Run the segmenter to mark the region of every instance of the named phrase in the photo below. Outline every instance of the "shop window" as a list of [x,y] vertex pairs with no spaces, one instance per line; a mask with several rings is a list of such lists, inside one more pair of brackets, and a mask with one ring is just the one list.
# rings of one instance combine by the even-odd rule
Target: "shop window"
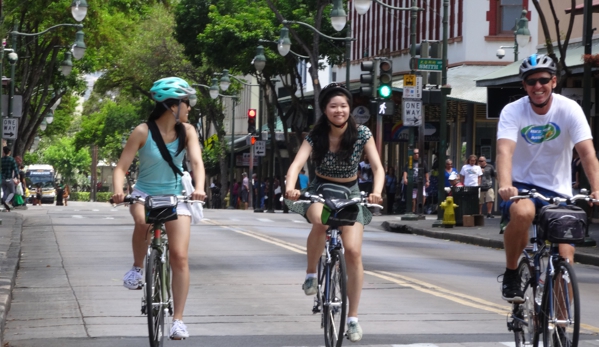
[[[490,8],[487,14],[487,20],[489,23],[489,36],[486,38],[491,40],[493,36],[506,37],[513,36],[514,29],[516,22],[520,17],[523,9],[528,10],[528,0],[489,0]],[[530,12],[528,18],[530,21]]]

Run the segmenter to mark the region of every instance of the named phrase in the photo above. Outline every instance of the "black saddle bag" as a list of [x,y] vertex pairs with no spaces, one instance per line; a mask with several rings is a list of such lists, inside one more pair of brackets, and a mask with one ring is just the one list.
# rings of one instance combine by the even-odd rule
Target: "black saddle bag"
[[[360,211],[358,205],[352,205],[345,207],[337,212],[333,211],[326,203],[321,216],[322,223],[333,227],[348,226],[354,225]],[[318,194],[322,195],[323,198],[334,201],[337,200],[346,200],[350,199],[351,189],[347,187],[330,183],[322,183],[316,190]]]
[[580,207],[569,205],[564,206],[548,205],[542,208],[539,215],[538,228],[538,236],[543,240],[547,240],[553,243],[564,243],[573,244],[580,243],[584,241],[587,219],[586,212]]
[[158,195],[156,196],[147,196],[144,203],[146,218],[146,223],[150,224],[158,222],[162,223],[173,220],[177,220],[177,208],[178,200],[175,195]]

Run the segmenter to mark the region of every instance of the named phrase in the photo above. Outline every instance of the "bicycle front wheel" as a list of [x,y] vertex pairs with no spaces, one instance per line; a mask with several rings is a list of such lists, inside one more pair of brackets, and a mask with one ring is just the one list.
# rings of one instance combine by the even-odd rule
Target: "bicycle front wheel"
[[147,258],[146,265],[146,283],[145,287],[146,293],[146,308],[148,323],[148,327],[150,346],[153,347],[159,347],[163,346],[164,340],[164,314],[162,292],[162,279],[163,265],[161,261],[160,253],[155,248]]
[[522,258],[518,267],[518,273],[520,277],[522,289],[524,293],[525,302],[520,304],[514,304],[512,327],[514,332],[515,344],[516,347],[533,346],[538,346],[540,330],[537,327],[537,320],[535,310],[535,291],[532,285],[532,274],[528,258]]
[[564,260],[559,260],[555,267],[555,274],[551,279],[551,287],[546,283],[542,305],[543,325],[543,342],[545,347],[578,347],[580,323],[580,307],[578,283],[571,264]]
[[331,262],[325,270],[328,271],[324,290],[325,294],[325,301],[323,305],[324,321],[324,331],[326,347],[341,347],[345,330],[345,325],[347,310],[347,277],[346,266],[344,256],[341,250],[333,250],[331,253]]

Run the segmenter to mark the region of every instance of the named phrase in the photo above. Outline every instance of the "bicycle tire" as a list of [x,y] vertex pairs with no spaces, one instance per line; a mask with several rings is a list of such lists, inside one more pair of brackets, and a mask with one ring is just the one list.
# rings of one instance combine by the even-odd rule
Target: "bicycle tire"
[[[580,311],[579,290],[576,276],[570,263],[562,259],[556,263],[554,276],[550,279],[545,279],[553,281],[551,287],[546,282],[542,304],[543,328],[543,343],[544,347],[555,347],[560,346],[577,347],[578,343],[580,326]],[[566,318],[571,322],[559,325],[554,323],[559,319],[563,320]]]
[[345,324],[347,312],[347,276],[345,259],[341,250],[338,249],[331,251],[331,262],[328,266],[328,272],[327,280],[329,288],[327,293],[326,283],[325,286],[326,300],[323,304],[324,324],[324,334],[326,347],[341,347],[343,340],[345,329]]
[[146,307],[148,327],[149,339],[151,347],[159,347],[163,346],[165,333],[164,330],[164,311],[161,303],[163,303],[162,292],[162,279],[163,265],[161,261],[161,256],[159,250],[153,249],[147,258],[146,265],[146,283],[145,287],[146,291]]
[[524,292],[525,302],[520,304],[514,304],[513,314],[517,315],[519,319],[523,320],[525,324],[518,320],[514,320],[513,327],[514,331],[515,345],[517,347],[523,347],[532,345],[533,347],[537,347],[539,342],[540,329],[538,327],[538,323],[535,308],[535,298],[536,288],[533,287],[531,279],[533,272],[531,271],[530,260],[527,258],[522,258],[518,266],[518,273],[520,277],[522,289]]

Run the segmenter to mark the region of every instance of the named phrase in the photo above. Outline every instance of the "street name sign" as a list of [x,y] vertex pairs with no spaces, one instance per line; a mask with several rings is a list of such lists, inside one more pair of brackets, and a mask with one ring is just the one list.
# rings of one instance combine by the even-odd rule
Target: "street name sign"
[[5,139],[15,139],[17,138],[18,128],[18,119],[16,118],[4,118],[3,121],[3,128],[2,137]]
[[434,71],[442,71],[442,65],[443,60],[442,59],[430,58],[418,58],[417,61],[417,70]]
[[[410,86],[406,85],[404,80],[404,88],[403,98],[410,99],[415,99],[419,100],[422,98],[423,80],[422,76],[417,76],[413,79],[415,80],[410,80]],[[414,76],[416,75],[404,75],[407,76]]]
[[422,122],[422,100],[409,100],[403,99],[403,105],[402,120],[404,126],[419,126]]
[[265,156],[266,152],[266,141],[256,141],[254,147],[254,155],[257,156]]

